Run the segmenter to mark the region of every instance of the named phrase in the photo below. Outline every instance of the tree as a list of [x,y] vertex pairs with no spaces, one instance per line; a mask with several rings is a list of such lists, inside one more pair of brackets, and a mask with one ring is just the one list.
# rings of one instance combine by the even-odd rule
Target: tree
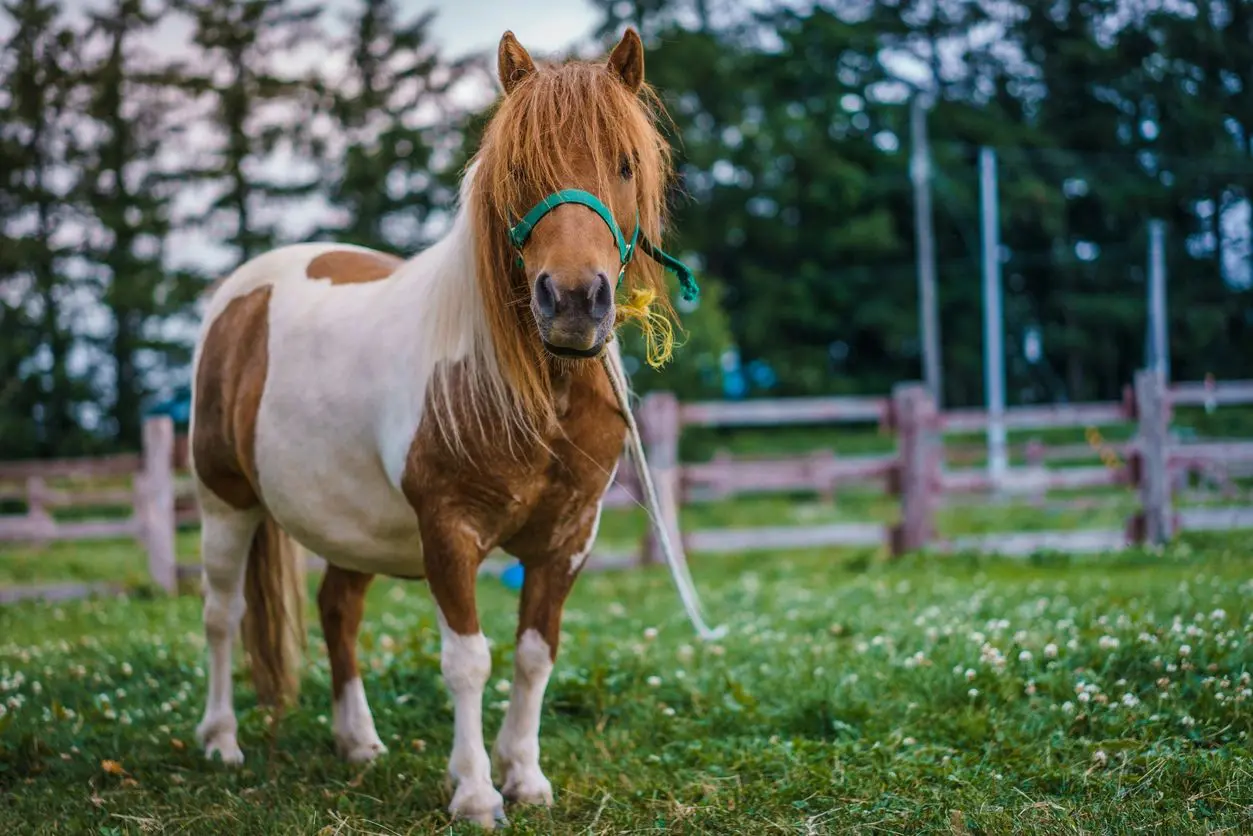
[[156,371],[188,362],[188,344],[162,337],[160,325],[186,310],[200,284],[166,268],[166,240],[171,230],[169,189],[156,157],[170,142],[167,114],[178,78],[147,56],[135,55],[135,44],[159,19],[138,0],[115,0],[111,8],[91,15],[85,50],[101,56],[83,70],[82,77],[90,92],[87,114],[95,129],[81,155],[81,197],[100,231],[87,237],[86,253],[102,287],[102,300],[112,317],[112,329],[100,340],[112,371],[98,398],[111,412],[111,434],[122,447],[137,449],[141,441],[142,410]]
[[74,221],[74,208],[68,198],[75,185],[71,138],[74,59],[79,45],[74,32],[61,22],[58,6],[45,0],[19,0],[3,5],[15,28],[0,52],[0,146],[5,164],[0,189],[0,281],[1,367],[6,374],[0,392],[5,416],[0,448],[7,456],[52,455],[76,452],[86,444],[80,425],[80,404],[89,397],[83,370],[73,368],[75,338],[70,318],[82,301],[83,286],[68,273],[74,253],[73,244],[57,234],[63,223]]
[[275,218],[283,207],[315,193],[318,183],[306,116],[315,110],[317,90],[310,73],[292,75],[279,70],[281,60],[318,39],[317,8],[297,8],[288,0],[176,0],[178,7],[191,15],[194,24],[193,43],[201,52],[195,61],[181,67],[191,93],[207,94],[212,104],[211,117],[218,136],[210,149],[205,150],[206,164],[182,172],[185,179],[210,185],[219,193],[207,210],[190,220],[195,225],[227,224],[223,242],[234,249],[237,264],[275,246],[283,236]]
[[464,117],[448,98],[449,90],[466,74],[468,62],[443,62],[430,39],[430,25],[435,13],[429,12],[408,23],[398,23],[394,0],[363,0],[344,48],[351,58],[348,73],[327,91],[334,129],[322,149],[324,180],[332,183],[326,196],[340,222],[319,227],[311,238],[331,238],[383,250],[411,253],[431,242],[430,220],[451,206],[456,196],[455,187],[445,175],[459,145],[459,123]]

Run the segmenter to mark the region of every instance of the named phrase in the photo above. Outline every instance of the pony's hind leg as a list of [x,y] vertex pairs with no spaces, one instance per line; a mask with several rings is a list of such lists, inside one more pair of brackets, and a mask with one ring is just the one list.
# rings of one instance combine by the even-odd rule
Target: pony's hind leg
[[363,617],[365,595],[374,576],[328,565],[318,592],[318,606],[331,669],[333,700],[333,730],[337,751],[340,757],[350,762],[367,762],[386,752],[386,748],[378,736],[357,666],[356,647],[359,628]]
[[217,755],[226,764],[240,764],[244,758],[237,741],[237,725],[232,696],[232,642],[244,612],[243,583],[252,540],[262,519],[261,509],[236,510],[202,491],[202,520],[201,545],[205,599],[203,617],[210,658],[207,701],[204,716],[196,731],[197,740],[204,746],[206,757]]

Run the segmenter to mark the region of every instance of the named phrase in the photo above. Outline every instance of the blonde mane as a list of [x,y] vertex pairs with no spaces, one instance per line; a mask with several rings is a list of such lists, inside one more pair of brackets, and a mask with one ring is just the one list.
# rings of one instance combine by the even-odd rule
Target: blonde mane
[[[596,172],[595,192],[606,201],[627,236],[634,228],[637,210],[642,234],[659,243],[665,220],[665,189],[671,173],[670,149],[656,123],[666,115],[657,96],[647,85],[634,94],[601,63],[572,62],[546,66],[528,77],[498,103],[479,150],[467,170],[461,212],[469,211],[481,316],[489,338],[476,350],[469,381],[463,364],[460,385],[440,384],[442,407],[435,410],[443,435],[462,447],[458,427],[472,413],[473,423],[504,433],[511,442],[519,433],[533,438],[556,422],[550,373],[556,361],[543,351],[529,307],[530,292],[508,237],[508,227],[540,199]],[[668,317],[673,316],[662,268],[650,260],[637,257],[631,261],[621,289],[623,297],[645,289],[656,295],[655,307]],[[635,200],[632,205],[613,205],[611,183],[619,174],[623,157],[632,161]]]

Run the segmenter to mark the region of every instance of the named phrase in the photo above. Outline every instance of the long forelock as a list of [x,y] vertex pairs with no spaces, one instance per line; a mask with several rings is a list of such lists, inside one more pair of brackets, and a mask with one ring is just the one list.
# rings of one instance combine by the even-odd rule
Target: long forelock
[[[637,94],[630,91],[601,64],[574,62],[539,69],[499,102],[474,161],[474,178],[470,194],[478,253],[476,273],[502,385],[492,395],[500,414],[508,415],[508,431],[519,428],[531,435],[556,421],[546,356],[542,352],[534,324],[527,312],[529,295],[507,236],[507,228],[524,214],[538,198],[569,187],[590,165],[596,176],[595,192],[611,206],[625,235],[630,236],[638,210],[641,232],[659,245],[665,222],[665,190],[671,175],[670,148],[658,126],[665,113],[655,92],[647,85]],[[650,290],[664,313],[672,314],[662,268],[640,255],[633,259],[624,283],[628,293],[636,289]],[[618,177],[623,155],[632,160],[635,205],[613,206],[613,178]]]

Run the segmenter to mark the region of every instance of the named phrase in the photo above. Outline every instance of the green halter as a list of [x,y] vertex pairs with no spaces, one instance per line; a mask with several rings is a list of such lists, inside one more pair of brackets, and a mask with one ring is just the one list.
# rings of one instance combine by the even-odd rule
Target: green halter
[[618,280],[620,286],[627,267],[638,249],[678,276],[682,298],[690,302],[699,298],[699,288],[690,269],[682,262],[657,247],[641,232],[637,209],[635,229],[628,243],[609,209],[595,196],[583,190],[569,189],[550,194],[538,203],[515,225],[509,229],[510,242],[518,249],[517,264],[523,266],[521,250],[537,223],[548,213],[560,205],[568,203],[583,205],[595,211],[607,225],[615,240],[620,256],[620,268]]

